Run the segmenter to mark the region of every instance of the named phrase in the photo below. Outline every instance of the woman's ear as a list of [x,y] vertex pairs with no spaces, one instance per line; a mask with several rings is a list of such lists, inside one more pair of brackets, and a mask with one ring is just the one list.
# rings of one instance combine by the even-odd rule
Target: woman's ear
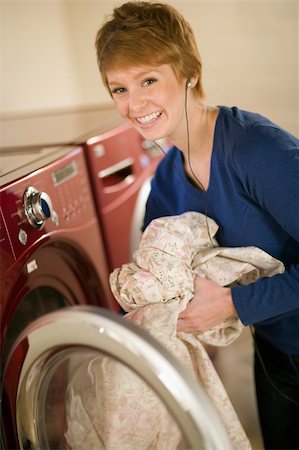
[[187,79],[186,86],[188,88],[193,88],[196,84],[198,81],[198,77],[191,77]]

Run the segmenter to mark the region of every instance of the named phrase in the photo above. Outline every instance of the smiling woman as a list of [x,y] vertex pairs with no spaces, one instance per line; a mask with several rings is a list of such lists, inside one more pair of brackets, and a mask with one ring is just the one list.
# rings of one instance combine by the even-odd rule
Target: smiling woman
[[244,325],[253,325],[255,332],[255,380],[259,412],[265,448],[299,449],[299,379],[299,143],[296,137],[261,115],[234,107],[205,105],[204,100],[201,61],[191,27],[178,11],[169,5],[159,3],[132,1],[114,9],[113,14],[99,30],[96,39],[97,58],[101,75],[119,113],[147,139],[166,138],[173,146],[160,163],[151,184],[151,190],[145,212],[144,229],[157,217],[180,215],[189,211],[204,212],[208,234],[212,242],[208,216],[219,226],[215,239],[220,247],[257,247],[283,263],[286,271],[273,277],[264,277],[249,285],[220,286],[208,277],[194,274],[193,298],[178,316],[177,331],[185,333],[204,332],[233,316],[238,317]]
[[[175,139],[184,121],[184,112],[181,107],[184,103],[186,82],[190,82],[194,93],[193,97],[200,101],[204,96],[202,80],[201,60],[192,30],[181,15],[169,5],[165,5],[161,8],[159,4],[151,4],[147,2],[141,2],[136,10],[134,3],[128,3],[115,9],[113,21],[108,21],[98,32],[96,39],[96,45],[99,67],[103,81],[113,99],[119,113],[141,132],[146,139],[157,139],[167,136],[171,136]],[[171,19],[172,15],[176,20]]]

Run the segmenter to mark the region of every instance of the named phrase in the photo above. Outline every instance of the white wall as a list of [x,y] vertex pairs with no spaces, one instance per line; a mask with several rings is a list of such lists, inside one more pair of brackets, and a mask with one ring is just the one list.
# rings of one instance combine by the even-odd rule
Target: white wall
[[[194,28],[203,60],[207,103],[235,105],[264,114],[296,134],[299,133],[298,93],[298,73],[299,69],[298,28],[299,4],[297,0],[168,0],[184,14]],[[94,0],[1,0],[0,5],[1,22],[0,49],[1,59],[0,82],[0,113],[4,118],[81,107],[86,107],[109,103],[110,99],[102,86],[97,67],[94,46],[95,35],[104,18],[105,14],[109,14],[114,6],[123,3],[118,1]]]

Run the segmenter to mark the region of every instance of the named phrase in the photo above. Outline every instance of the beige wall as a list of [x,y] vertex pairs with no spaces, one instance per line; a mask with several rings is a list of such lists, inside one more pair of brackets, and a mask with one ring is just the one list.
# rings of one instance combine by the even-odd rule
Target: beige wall
[[[299,134],[298,91],[299,52],[298,45],[298,30],[299,2],[295,0],[168,0],[185,15],[195,30],[204,65],[204,79],[208,103],[235,105],[265,114],[295,134]],[[23,115],[106,104],[110,99],[101,84],[97,68],[93,44],[96,32],[105,15],[111,11],[113,6],[123,2],[99,0],[1,0],[0,5],[1,22],[0,49],[1,60],[0,81],[0,113],[4,118]]]

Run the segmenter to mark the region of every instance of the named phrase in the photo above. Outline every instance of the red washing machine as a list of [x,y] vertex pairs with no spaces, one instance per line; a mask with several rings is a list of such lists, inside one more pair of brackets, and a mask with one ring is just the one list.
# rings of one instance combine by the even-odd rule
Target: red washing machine
[[[150,181],[163,154],[161,150],[154,142],[145,140],[133,127],[126,123],[118,126],[107,132],[86,139],[85,147],[95,198],[102,227],[110,271],[132,260],[132,252],[137,249],[140,237],[146,201],[150,190]],[[167,142],[160,139],[159,144],[163,151],[167,151]]]
[[72,305],[96,305],[111,309],[117,308],[109,287],[107,264],[97,216],[95,209],[83,148],[64,147],[60,148],[0,150],[1,185],[0,190],[0,253],[1,359],[2,374],[8,357],[17,337],[25,327],[35,319],[48,313]]
[[[188,371],[163,345],[142,328],[107,309],[81,305],[62,309],[38,318],[26,328],[17,340],[8,360],[4,376],[3,400],[0,406],[5,424],[6,438],[6,449],[35,450],[88,450],[92,448],[100,450],[115,448],[141,450],[147,448],[203,450],[232,450],[227,434],[214,406],[200,385]],[[170,413],[174,423],[170,428],[171,439],[175,435],[176,444],[170,442],[163,432],[159,433],[159,424],[164,424],[165,415],[161,411],[160,406]],[[140,395],[140,382],[144,388],[144,395]],[[153,410],[148,404],[152,405],[155,397]]]

